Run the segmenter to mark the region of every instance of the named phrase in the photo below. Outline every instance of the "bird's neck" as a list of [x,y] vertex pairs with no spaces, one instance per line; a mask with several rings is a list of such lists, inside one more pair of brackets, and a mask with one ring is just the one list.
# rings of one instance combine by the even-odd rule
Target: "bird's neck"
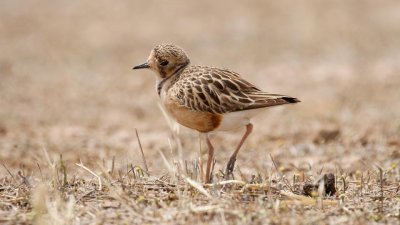
[[175,82],[180,75],[183,71],[189,64],[189,61],[188,63],[180,65],[171,75],[167,77],[162,79],[158,78],[156,81],[156,89],[159,96],[161,96],[161,92],[163,87],[168,83],[170,85]]

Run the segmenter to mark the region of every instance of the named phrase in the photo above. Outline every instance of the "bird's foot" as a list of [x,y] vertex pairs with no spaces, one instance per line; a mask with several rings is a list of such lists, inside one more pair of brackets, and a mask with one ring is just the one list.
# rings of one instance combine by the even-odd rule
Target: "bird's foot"
[[228,178],[232,176],[233,178],[233,170],[235,165],[236,157],[231,157],[227,165],[224,177],[225,181],[226,180],[230,179]]

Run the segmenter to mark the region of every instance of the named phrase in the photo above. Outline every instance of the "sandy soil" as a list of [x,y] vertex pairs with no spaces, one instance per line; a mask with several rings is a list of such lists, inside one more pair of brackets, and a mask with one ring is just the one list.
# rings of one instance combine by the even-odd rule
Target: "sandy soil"
[[[95,1],[36,1],[24,2],[7,0],[0,3],[0,193],[0,223],[11,224],[122,224],[185,224],[192,223],[215,224],[298,224],[332,224],[399,223],[400,142],[400,4],[396,1],[316,1],[255,1],[249,2],[213,1],[189,2],[179,1]],[[144,62],[152,48],[158,43],[176,43],[187,51],[193,64],[210,65],[232,69],[264,90],[298,97],[302,102],[296,105],[268,109],[254,120],[255,129],[239,155],[234,179],[245,183],[218,184],[212,187],[199,185],[199,158],[205,151],[204,142],[200,151],[199,134],[186,128],[169,125],[159,108],[154,75],[149,71],[132,71],[132,66]],[[215,180],[217,184],[228,159],[244,130],[213,134],[212,139],[216,148]],[[300,192],[303,183],[317,181],[321,174],[334,173],[338,192],[332,197],[303,197]],[[149,170],[147,175],[134,129],[137,129]],[[294,198],[286,193],[297,194]]]

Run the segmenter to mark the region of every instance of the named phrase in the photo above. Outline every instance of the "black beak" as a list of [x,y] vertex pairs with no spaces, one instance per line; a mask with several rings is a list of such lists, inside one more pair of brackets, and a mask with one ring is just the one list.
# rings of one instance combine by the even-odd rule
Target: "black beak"
[[140,69],[149,68],[150,67],[148,63],[146,62],[144,63],[133,67],[133,69]]

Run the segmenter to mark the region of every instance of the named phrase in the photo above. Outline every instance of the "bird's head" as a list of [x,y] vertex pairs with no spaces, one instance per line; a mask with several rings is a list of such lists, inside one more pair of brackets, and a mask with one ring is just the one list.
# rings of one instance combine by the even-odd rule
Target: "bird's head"
[[152,70],[162,79],[167,78],[175,74],[180,70],[188,65],[189,65],[190,61],[187,55],[181,47],[171,44],[161,44],[153,48],[148,59],[145,63],[133,67],[133,69],[140,69],[147,68]]

